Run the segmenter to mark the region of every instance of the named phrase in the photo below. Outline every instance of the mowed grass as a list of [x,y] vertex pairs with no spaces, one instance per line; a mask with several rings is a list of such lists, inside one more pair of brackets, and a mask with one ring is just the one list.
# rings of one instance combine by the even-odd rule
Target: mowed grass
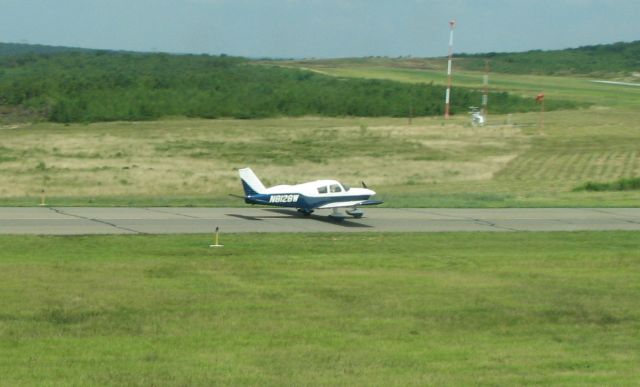
[[314,118],[255,120],[198,120],[180,119],[139,123],[108,123],[85,125],[38,124],[0,131],[0,205],[37,205],[43,188],[49,205],[218,206],[243,205],[229,194],[243,194],[236,169],[251,166],[267,185],[290,184],[325,178],[336,178],[355,187],[364,181],[376,190],[387,207],[509,207],[558,206],[638,206],[638,192],[573,192],[574,188],[588,182],[605,182],[640,176],[640,112],[601,107],[585,110],[552,112],[546,116],[544,130],[537,128],[538,115],[529,113],[490,117],[496,123],[483,128],[472,128],[462,116],[447,122],[433,118],[401,119]]
[[640,233],[629,232],[521,233],[222,235],[223,248],[209,249],[210,235],[60,237],[0,236],[0,295],[0,373],[3,385],[319,385],[509,385],[530,383],[564,385],[635,385],[640,379]]

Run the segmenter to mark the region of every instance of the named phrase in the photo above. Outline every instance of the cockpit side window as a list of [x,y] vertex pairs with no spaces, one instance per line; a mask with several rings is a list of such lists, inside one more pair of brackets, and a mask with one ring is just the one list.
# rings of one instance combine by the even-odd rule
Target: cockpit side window
[[345,192],[350,190],[350,186],[349,186],[345,184],[341,183],[342,187],[344,188]]
[[327,186],[322,186],[317,188],[319,194],[326,194],[327,192]]
[[330,191],[333,193],[342,192],[342,190],[339,184],[333,184],[331,185],[330,186]]

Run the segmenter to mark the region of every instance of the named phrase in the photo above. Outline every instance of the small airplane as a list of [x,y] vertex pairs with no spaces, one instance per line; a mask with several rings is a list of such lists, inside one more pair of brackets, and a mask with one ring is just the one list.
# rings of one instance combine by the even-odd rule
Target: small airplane
[[367,188],[363,181],[363,188],[351,188],[335,180],[320,180],[294,185],[279,185],[267,188],[263,184],[250,168],[239,169],[239,173],[245,193],[244,199],[246,204],[254,204],[293,208],[297,208],[299,212],[307,216],[311,215],[316,209],[331,209],[332,213],[328,217],[337,220],[342,220],[347,217],[338,210],[347,207],[346,213],[355,218],[360,218],[365,214],[357,207],[371,205],[377,205],[384,202],[376,200],[370,200],[371,196],[375,195],[374,191]]

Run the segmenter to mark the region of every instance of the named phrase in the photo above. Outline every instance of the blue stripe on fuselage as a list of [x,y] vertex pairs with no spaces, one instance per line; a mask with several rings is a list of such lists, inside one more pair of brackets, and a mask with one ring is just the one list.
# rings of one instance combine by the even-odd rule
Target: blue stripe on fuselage
[[285,193],[281,194],[259,194],[247,196],[244,201],[249,204],[269,205],[281,207],[298,208],[308,210],[312,210],[316,208],[327,204],[336,202],[355,201],[365,200],[369,199],[369,195],[338,196],[328,197],[309,197],[301,194],[293,193]]

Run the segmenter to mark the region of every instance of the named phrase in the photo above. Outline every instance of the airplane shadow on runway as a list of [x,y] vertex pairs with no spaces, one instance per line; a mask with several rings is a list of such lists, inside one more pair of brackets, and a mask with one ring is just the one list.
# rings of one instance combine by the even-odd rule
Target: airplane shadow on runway
[[250,216],[235,214],[224,214],[227,216],[253,221],[261,221],[267,219],[301,218],[328,223],[330,224],[347,228],[371,228],[372,226],[366,224],[358,223],[348,219],[346,219],[339,221],[332,219],[328,216],[324,216],[312,214],[310,216],[306,216],[296,211],[284,209],[264,209],[262,210],[281,215]]

